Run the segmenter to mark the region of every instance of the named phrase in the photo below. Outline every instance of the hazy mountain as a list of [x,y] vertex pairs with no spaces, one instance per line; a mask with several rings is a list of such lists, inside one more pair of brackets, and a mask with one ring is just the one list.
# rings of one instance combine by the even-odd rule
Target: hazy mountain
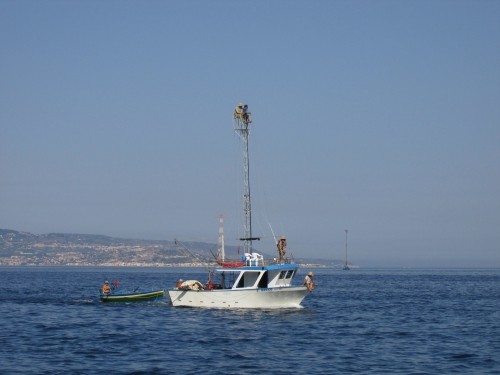
[[[193,258],[188,256],[181,246],[173,241],[159,240],[148,240],[124,238],[117,238],[103,235],[50,233],[37,235],[31,233],[5,229],[0,229],[0,264],[7,265],[154,265],[162,266],[169,265],[186,265],[194,262]],[[217,244],[201,242],[183,241],[183,245],[202,262],[212,262],[216,259],[213,254],[217,254]],[[339,265],[343,261],[318,259],[296,258],[295,261],[299,263],[318,264],[331,266],[334,264]],[[225,246],[226,259],[240,259],[242,255],[237,246]],[[259,252],[267,259],[271,259],[276,255]]]

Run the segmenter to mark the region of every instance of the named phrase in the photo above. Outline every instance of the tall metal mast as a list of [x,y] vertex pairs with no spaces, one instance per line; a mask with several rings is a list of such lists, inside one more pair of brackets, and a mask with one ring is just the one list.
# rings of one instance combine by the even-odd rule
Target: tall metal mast
[[244,216],[244,232],[245,230],[244,238],[240,238],[240,240],[244,241],[244,253],[252,253],[252,240],[257,238],[252,238],[251,217],[251,212],[249,172],[249,162],[248,141],[250,132],[249,123],[244,123],[238,118],[233,118],[233,126],[235,131],[243,141],[243,147],[244,161],[243,165],[244,179],[243,210]]

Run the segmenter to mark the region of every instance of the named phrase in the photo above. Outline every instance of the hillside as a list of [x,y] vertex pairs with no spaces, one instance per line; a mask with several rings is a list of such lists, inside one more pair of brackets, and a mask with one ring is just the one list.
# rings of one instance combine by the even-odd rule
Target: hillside
[[[104,265],[121,266],[196,266],[192,259],[186,256],[174,241],[130,239],[116,238],[102,235],[49,233],[40,235],[5,229],[0,229],[0,265],[55,265],[100,266]],[[214,257],[211,252],[217,253],[217,244],[198,242],[182,242],[185,246],[203,262],[214,262]],[[327,266],[340,265],[341,261],[301,258],[294,259],[299,263]],[[236,246],[226,246],[225,250],[227,258],[238,259],[240,255]],[[266,259],[273,258],[271,254],[263,254]]]

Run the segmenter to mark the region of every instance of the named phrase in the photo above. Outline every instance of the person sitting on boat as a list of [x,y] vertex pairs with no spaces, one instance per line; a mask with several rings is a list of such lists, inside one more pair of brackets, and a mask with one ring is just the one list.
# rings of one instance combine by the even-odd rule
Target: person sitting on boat
[[317,283],[313,280],[313,276],[314,276],[313,272],[309,272],[307,276],[306,276],[302,285],[306,285],[306,286],[311,293],[312,293],[315,286],[317,286]]
[[108,280],[106,280],[102,288],[103,295],[104,294],[109,294],[111,291],[111,286],[110,288]]
[[243,104],[241,103],[239,103],[237,107],[235,109],[233,116],[233,118],[237,118],[243,123],[245,123],[243,116]]
[[278,241],[277,245],[279,256],[279,262],[280,264],[283,260],[286,253],[286,249],[285,251],[286,246],[287,246],[285,237],[283,235],[279,241]]

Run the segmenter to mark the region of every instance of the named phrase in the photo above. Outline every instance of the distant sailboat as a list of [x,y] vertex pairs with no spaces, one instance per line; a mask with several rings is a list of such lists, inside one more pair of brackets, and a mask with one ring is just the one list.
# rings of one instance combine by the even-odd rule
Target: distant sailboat
[[348,266],[347,259],[347,235],[348,231],[349,230],[345,229],[346,235],[346,256],[345,265],[343,266],[343,270],[350,270],[350,267]]

